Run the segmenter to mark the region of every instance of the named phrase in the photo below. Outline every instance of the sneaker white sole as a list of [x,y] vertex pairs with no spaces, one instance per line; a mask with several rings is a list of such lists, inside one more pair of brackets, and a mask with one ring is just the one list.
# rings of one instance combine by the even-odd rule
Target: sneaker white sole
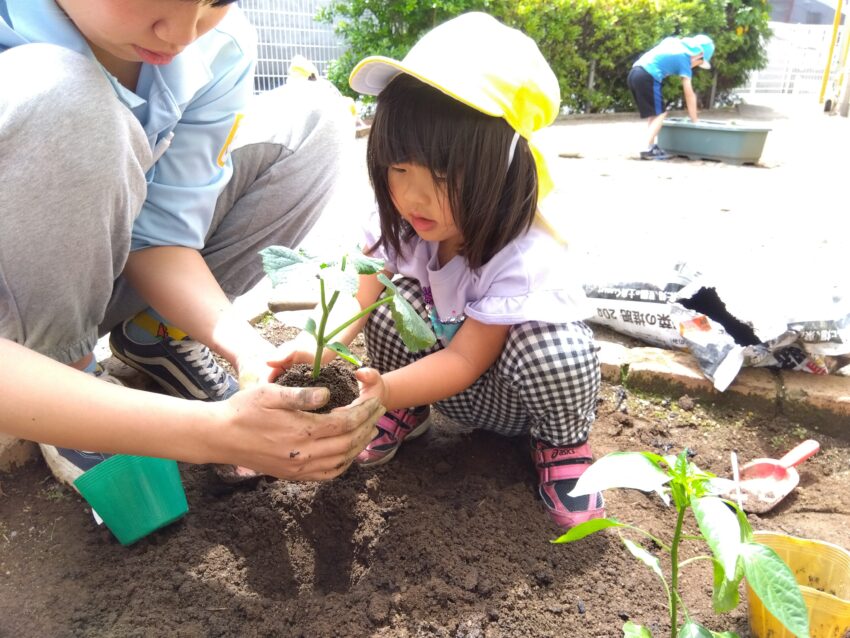
[[83,470],[61,455],[59,453],[56,447],[48,444],[38,444],[46,463],[54,476],[58,481],[75,489],[74,482],[77,478],[83,474]]

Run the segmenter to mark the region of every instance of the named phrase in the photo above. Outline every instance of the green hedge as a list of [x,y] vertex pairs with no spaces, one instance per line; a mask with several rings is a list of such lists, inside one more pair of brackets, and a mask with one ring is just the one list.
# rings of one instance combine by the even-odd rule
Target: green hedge
[[[559,79],[562,95],[562,105],[572,112],[628,111],[636,108],[626,85],[626,76],[634,60],[666,36],[705,33],[714,39],[716,48],[711,71],[699,71],[694,74],[694,85],[702,107],[706,109],[715,79],[715,103],[722,102],[731,90],[745,83],[749,73],[766,66],[765,44],[771,34],[768,27],[769,9],[765,0],[437,0],[424,5],[413,0],[351,0],[330,2],[319,14],[319,20],[333,24],[347,44],[347,52],[330,66],[330,80],[347,95],[355,96],[346,83],[351,70],[360,59],[369,55],[384,55],[400,59],[424,32],[452,17],[468,11],[484,11],[527,34],[535,40]],[[681,102],[680,82],[670,79],[664,86],[665,99],[675,102]]]

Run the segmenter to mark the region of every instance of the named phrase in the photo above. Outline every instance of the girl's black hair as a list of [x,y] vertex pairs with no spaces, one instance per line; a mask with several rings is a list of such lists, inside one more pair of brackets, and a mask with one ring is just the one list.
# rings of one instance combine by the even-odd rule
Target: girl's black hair
[[508,158],[515,130],[503,119],[486,115],[472,108],[407,74],[399,74],[380,94],[368,141],[367,163],[380,214],[381,237],[377,244],[401,253],[402,243],[415,235],[413,228],[401,218],[390,196],[387,173],[390,166],[403,162],[418,164],[430,169],[434,179],[444,181],[455,223],[463,237],[461,251],[470,268],[480,268],[510,242],[528,230],[533,221],[537,207],[537,176],[535,163],[527,141],[520,136],[510,166]]

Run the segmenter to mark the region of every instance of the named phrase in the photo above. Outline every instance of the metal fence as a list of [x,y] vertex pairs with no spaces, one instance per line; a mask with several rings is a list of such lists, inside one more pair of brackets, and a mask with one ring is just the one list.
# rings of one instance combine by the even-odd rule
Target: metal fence
[[[254,89],[258,92],[272,89],[286,81],[291,60],[294,55],[301,54],[313,62],[321,75],[326,75],[329,63],[339,57],[345,50],[344,44],[334,33],[332,25],[316,22],[315,17],[320,7],[326,4],[328,0],[240,0],[240,6],[257,31],[259,40],[259,55]],[[811,25],[770,22],[774,35],[767,45],[768,67],[752,73],[746,85],[737,90],[738,94],[770,93],[817,94],[820,90],[833,25]],[[833,58],[833,78],[838,78],[839,52],[842,48],[842,39],[850,36],[850,30],[846,24],[841,29]]]
[[316,22],[315,17],[320,7],[326,4],[326,0],[240,0],[239,4],[247,18],[255,26],[258,37],[258,61],[255,77],[255,91],[260,92],[272,89],[286,81],[291,60],[295,54],[303,55],[315,64],[321,75],[326,75],[328,64],[342,54],[345,48],[333,31],[333,25]]
[[[768,65],[764,70],[752,72],[747,84],[736,92],[742,95],[757,93],[816,94],[820,92],[824,70],[826,66],[833,26],[777,23],[771,22],[770,26],[775,36],[767,44]],[[848,28],[845,24],[841,29],[832,60],[831,77],[837,77],[840,51],[842,47],[843,38],[848,37]]]

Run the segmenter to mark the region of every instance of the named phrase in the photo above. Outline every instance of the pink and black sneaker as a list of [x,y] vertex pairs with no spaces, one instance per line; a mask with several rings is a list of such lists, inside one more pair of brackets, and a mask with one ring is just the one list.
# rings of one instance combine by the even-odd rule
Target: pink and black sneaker
[[532,439],[532,455],[539,477],[539,492],[550,518],[560,527],[567,529],[586,521],[604,516],[604,503],[601,492],[572,498],[568,494],[575,486],[578,479],[593,462],[589,443],[572,446],[554,446],[538,439]]
[[376,424],[378,433],[355,459],[356,464],[365,467],[377,466],[388,462],[393,458],[402,442],[406,439],[414,439],[427,431],[430,426],[430,406],[426,405],[407,409],[399,409],[388,412],[378,419]]

